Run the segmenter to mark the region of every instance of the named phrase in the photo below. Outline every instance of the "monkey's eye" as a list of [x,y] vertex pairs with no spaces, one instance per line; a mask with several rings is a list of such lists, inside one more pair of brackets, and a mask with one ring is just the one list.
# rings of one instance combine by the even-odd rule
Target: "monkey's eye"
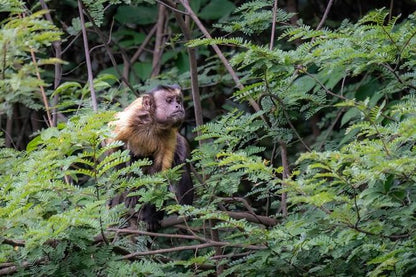
[[172,101],[173,99],[169,97],[170,98],[166,98],[166,102],[169,104],[173,102]]

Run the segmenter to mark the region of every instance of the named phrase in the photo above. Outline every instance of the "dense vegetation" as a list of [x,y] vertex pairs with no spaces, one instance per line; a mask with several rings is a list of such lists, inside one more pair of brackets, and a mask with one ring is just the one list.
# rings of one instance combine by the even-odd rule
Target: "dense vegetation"
[[[293,1],[165,0],[158,1],[124,0],[40,1],[0,0],[0,128],[0,275],[105,276],[169,276],[173,275],[224,276],[411,276],[416,274],[416,17],[412,1],[387,1],[377,6],[368,4],[346,8],[351,1],[330,1],[324,6],[316,4],[323,1],[299,1],[299,6],[293,10]],[[118,150],[122,143],[104,143],[112,134],[108,125],[114,114],[143,92],[157,84],[180,84],[184,89],[188,118],[181,131],[190,140],[194,150],[190,159],[196,190],[194,206],[179,206],[167,188],[180,176],[180,166],[151,176],[143,174],[141,168],[151,162],[145,159],[131,164],[129,152]],[[106,202],[119,192],[137,188],[141,203],[153,203],[168,213],[158,233],[149,233],[140,221],[138,228],[130,228],[124,205],[109,209]],[[352,18],[344,19],[342,11],[348,11]]]

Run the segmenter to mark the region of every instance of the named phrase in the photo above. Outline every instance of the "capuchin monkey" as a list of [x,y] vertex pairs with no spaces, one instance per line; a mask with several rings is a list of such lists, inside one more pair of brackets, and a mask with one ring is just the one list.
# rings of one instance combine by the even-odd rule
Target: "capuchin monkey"
[[[174,191],[178,202],[181,204],[192,205],[194,194],[189,165],[186,163],[186,159],[189,155],[189,146],[185,138],[179,134],[178,130],[185,118],[185,112],[183,104],[183,97],[181,89],[178,85],[167,86],[160,85],[137,99],[121,112],[116,114],[116,120],[110,123],[110,126],[114,126],[115,140],[119,140],[124,142],[126,148],[130,150],[132,162],[144,158],[149,158],[153,163],[148,167],[144,169],[144,173],[151,174],[162,171],[184,163],[184,170],[178,184],[170,189]],[[139,214],[139,218],[147,223],[148,230],[154,231],[160,228],[160,222],[165,214],[161,211],[157,211],[153,204],[144,204],[141,209]],[[125,196],[130,192],[126,192],[119,197],[116,197],[110,201],[110,206],[114,206],[124,201],[127,208],[134,208],[138,201],[137,196],[129,197]]]

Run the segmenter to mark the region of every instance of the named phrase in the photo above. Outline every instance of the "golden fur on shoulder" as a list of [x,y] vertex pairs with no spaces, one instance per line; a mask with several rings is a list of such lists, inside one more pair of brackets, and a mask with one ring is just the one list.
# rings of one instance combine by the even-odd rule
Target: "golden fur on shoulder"
[[165,128],[156,122],[154,115],[155,108],[153,95],[145,95],[138,98],[122,111],[116,114],[116,120],[110,123],[110,126],[114,126],[114,140],[122,140],[134,155],[140,157],[153,157],[153,165],[151,168],[152,173],[164,170],[171,168],[177,143],[177,128]]

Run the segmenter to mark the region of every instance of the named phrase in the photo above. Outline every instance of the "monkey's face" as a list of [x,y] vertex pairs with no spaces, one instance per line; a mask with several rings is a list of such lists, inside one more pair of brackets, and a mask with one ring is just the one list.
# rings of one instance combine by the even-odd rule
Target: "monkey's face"
[[180,89],[176,89],[168,90],[163,89],[153,92],[155,103],[155,118],[158,123],[164,125],[168,127],[172,126],[173,127],[179,126],[183,121],[185,117],[185,113],[183,105],[183,99],[182,94]]

